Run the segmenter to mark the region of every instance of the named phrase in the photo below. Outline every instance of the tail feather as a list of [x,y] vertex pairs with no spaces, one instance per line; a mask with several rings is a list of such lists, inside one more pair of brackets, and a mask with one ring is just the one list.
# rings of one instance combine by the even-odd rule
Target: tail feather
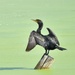
[[64,50],[68,50],[65,48],[64,48],[57,46],[56,48],[62,51]]

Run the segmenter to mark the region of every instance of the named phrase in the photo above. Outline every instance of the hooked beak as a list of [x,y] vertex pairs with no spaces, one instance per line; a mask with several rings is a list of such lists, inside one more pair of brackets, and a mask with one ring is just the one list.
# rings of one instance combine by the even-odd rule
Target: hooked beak
[[36,20],[32,19],[31,18],[32,21],[37,22]]

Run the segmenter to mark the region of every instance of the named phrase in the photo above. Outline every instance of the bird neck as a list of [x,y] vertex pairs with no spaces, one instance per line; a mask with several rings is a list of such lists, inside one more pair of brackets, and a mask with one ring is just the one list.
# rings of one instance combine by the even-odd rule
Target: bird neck
[[41,35],[41,31],[43,27],[43,23],[38,23],[38,26],[37,33],[40,33]]

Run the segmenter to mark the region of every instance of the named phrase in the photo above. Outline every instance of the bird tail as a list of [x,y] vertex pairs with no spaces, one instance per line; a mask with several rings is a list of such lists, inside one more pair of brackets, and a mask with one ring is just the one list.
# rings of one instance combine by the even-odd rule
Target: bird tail
[[57,46],[56,48],[62,51],[64,50],[68,50],[65,48],[64,48]]

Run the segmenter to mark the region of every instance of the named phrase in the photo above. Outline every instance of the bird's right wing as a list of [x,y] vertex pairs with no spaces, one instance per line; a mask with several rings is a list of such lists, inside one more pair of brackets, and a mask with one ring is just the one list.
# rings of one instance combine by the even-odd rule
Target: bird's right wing
[[54,33],[51,29],[47,28],[48,32],[49,32],[49,36],[53,38],[54,42],[55,40],[57,44],[60,45],[59,41],[58,40],[58,39]]
[[34,32],[32,31],[29,38],[28,44],[26,50],[26,51],[30,51],[31,50],[36,46],[36,42],[34,36]]

